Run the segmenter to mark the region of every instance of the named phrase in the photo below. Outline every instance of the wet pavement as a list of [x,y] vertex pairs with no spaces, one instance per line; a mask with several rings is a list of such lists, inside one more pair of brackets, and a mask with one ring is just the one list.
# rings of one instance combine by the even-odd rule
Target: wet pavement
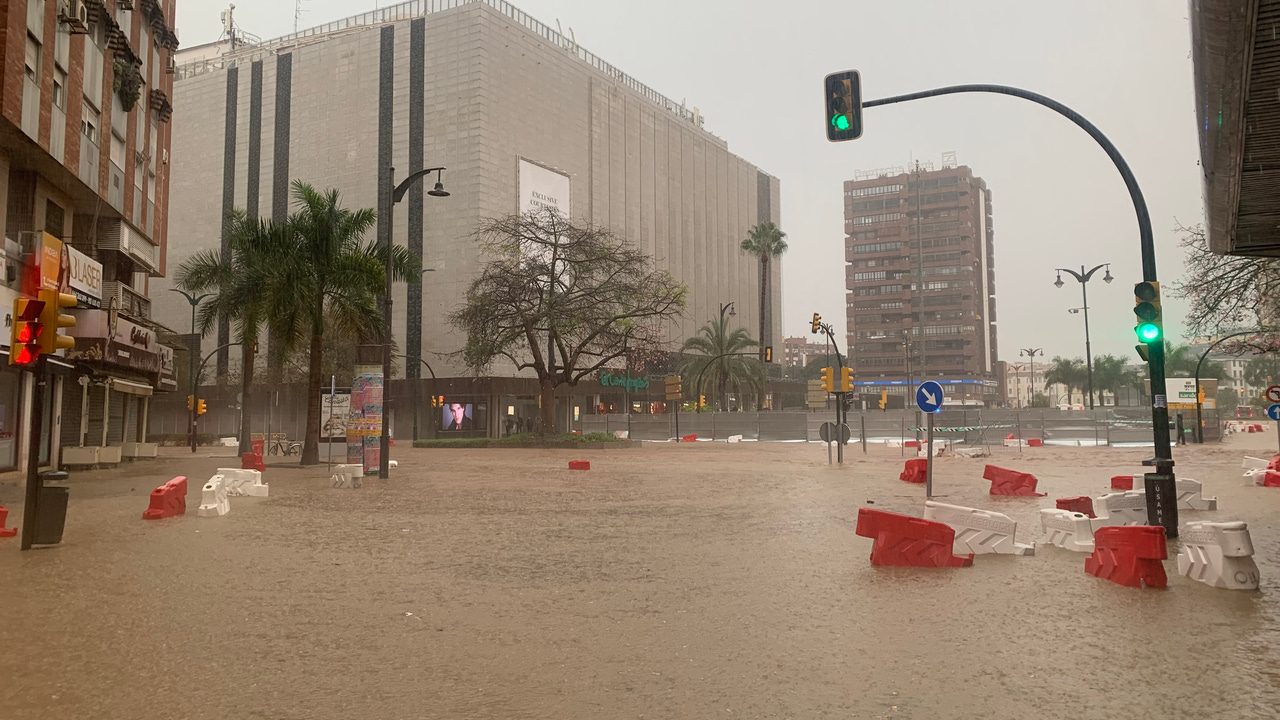
[[[1260,593],[1228,592],[1178,578],[1171,548],[1169,590],[1134,590],[1084,575],[1082,555],[1042,545],[1034,557],[979,556],[970,569],[931,570],[872,568],[869,540],[853,535],[857,509],[866,505],[921,515],[924,489],[898,481],[899,449],[852,449],[847,467],[830,468],[819,444],[664,445],[610,451],[402,450],[393,481],[368,480],[362,490],[331,489],[324,468],[270,467],[270,499],[234,498],[229,516],[196,518],[200,483],[229,458],[169,457],[115,471],[74,475],[65,541],[59,546],[19,554],[16,539],[0,541],[0,718],[233,718],[381,720],[434,718],[1009,718],[1276,717],[1280,685],[1280,489],[1257,488],[1239,476],[1242,454],[1269,455],[1276,436],[1268,434],[1177,452],[1179,474],[1200,479],[1222,509],[1182,518],[1249,521],[1263,579]],[[1139,472],[1143,448],[996,449],[995,463],[1035,473],[1047,498],[989,498],[980,460],[941,458],[934,473],[942,501],[999,510],[1019,521],[1019,541],[1041,540],[1035,511],[1062,496],[1104,493],[1111,475]],[[150,489],[177,473],[192,477],[187,518],[141,521]],[[0,483],[0,501],[20,516],[20,489]],[[574,456],[592,460],[587,473],[564,469]]]

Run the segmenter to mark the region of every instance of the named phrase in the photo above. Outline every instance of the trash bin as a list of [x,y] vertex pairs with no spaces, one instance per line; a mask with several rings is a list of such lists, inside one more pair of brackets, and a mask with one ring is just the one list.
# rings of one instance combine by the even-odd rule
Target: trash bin
[[60,482],[68,479],[69,475],[63,471],[50,471],[39,474],[40,485],[35,524],[35,535],[32,544],[45,545],[57,544],[61,542],[64,529],[70,489],[64,485],[45,486],[46,481]]

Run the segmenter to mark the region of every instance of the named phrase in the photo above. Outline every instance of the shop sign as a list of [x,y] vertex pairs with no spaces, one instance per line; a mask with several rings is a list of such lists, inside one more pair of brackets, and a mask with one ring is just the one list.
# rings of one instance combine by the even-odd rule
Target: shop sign
[[66,249],[69,262],[69,286],[81,306],[95,308],[101,307],[103,269],[101,264],[73,247],[67,245]]
[[630,377],[624,374],[618,375],[607,373],[601,373],[599,376],[599,381],[602,387],[620,387],[630,391],[648,390],[651,381],[647,378]]

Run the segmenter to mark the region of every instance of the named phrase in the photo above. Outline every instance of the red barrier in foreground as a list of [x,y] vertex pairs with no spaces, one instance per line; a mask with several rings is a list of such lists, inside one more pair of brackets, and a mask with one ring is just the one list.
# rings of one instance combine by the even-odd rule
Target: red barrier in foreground
[[1088,496],[1079,496],[1077,497],[1060,498],[1055,501],[1056,509],[1062,509],[1084,514],[1091,518],[1096,518],[1093,507],[1092,498]]
[[1042,496],[1046,493],[1036,493],[1038,480],[1033,475],[992,465],[986,465],[984,471],[983,478],[991,481],[990,494],[1006,496]]
[[568,469],[573,470],[590,470],[590,462],[583,460],[570,460],[568,463]]
[[681,442],[696,442],[698,437],[697,434],[689,434],[681,437]]
[[260,472],[265,472],[265,468],[262,455],[257,453],[246,453],[241,456],[242,465],[240,469],[256,470]]
[[150,520],[184,516],[186,511],[187,478],[183,476],[178,476],[153,490],[150,496],[150,503],[148,509],[142,515],[143,519]]
[[911,483],[922,484],[926,482],[927,470],[927,459],[919,458],[906,460],[903,471],[900,475],[900,480]]
[[1167,577],[1161,561],[1168,558],[1164,528],[1152,526],[1109,526],[1097,529],[1094,534],[1095,551],[1085,560],[1085,570],[1088,574],[1126,586],[1160,588],[1167,588]]
[[4,506],[0,504],[0,538],[14,537],[17,533],[17,528],[6,528],[5,526],[7,521],[8,509]]
[[974,555],[954,556],[952,550],[955,534],[953,529],[945,524],[876,509],[860,508],[855,533],[860,536],[873,538],[873,545],[870,559],[872,566],[929,567],[967,567],[972,565]]
[[1273,470],[1267,470],[1264,475],[1261,485],[1264,487],[1280,487],[1280,472]]
[[1134,476],[1130,475],[1121,475],[1111,477],[1111,489],[1129,491],[1133,490]]
[[1028,447],[1044,447],[1044,443],[1043,439],[1039,438],[1029,438],[1026,442]]

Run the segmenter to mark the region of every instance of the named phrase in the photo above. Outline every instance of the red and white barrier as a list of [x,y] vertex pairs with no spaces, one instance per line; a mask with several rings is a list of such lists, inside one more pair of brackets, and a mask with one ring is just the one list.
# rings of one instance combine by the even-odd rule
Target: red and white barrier
[[1164,529],[1160,527],[1150,526],[1113,527],[1100,527],[1094,534],[1095,551],[1086,559],[1084,568],[1086,573],[1119,584],[1134,587],[1167,588],[1167,578],[1161,561],[1168,557]]
[[223,476],[215,473],[202,488],[202,500],[196,514],[201,517],[217,517],[227,514],[230,508]]
[[972,565],[973,555],[957,556],[952,555],[955,536],[954,531],[945,524],[881,510],[863,507],[859,509],[855,533],[860,536],[874,539],[870,559],[872,566],[929,567],[967,567]]
[[269,487],[262,482],[262,472],[255,470],[232,468],[219,468],[215,471],[223,476],[228,496],[269,497]]
[[1111,478],[1110,486],[1112,490],[1130,491],[1134,489],[1136,483],[1141,488],[1143,480],[1141,476],[1127,475],[1118,475]]
[[1034,555],[1035,545],[1015,543],[1016,522],[1003,513],[947,504],[933,501],[925,501],[924,519],[944,523],[954,530],[953,552],[957,554],[993,554]]
[[1189,522],[1180,533],[1180,548],[1177,560],[1179,574],[1217,588],[1240,590],[1255,590],[1259,588],[1260,576],[1258,568],[1253,559],[1254,550],[1246,523],[1239,521],[1217,523],[1209,522]]
[[8,509],[4,506],[0,504],[0,538],[7,538],[16,536],[17,532],[17,528],[6,528]]
[[1091,553],[1094,549],[1093,533],[1095,528],[1090,517],[1084,514],[1063,509],[1040,509],[1041,528],[1047,533],[1046,542],[1060,548],[1075,552],[1086,552]]
[[1081,513],[1091,518],[1097,517],[1093,509],[1092,497],[1084,496],[1078,496],[1076,497],[1060,498],[1055,500],[1055,506],[1057,509],[1068,510],[1075,513]]
[[186,497],[188,490],[187,478],[183,476],[178,476],[153,490],[149,498],[149,508],[143,512],[142,518],[150,520],[184,516],[186,512]]

